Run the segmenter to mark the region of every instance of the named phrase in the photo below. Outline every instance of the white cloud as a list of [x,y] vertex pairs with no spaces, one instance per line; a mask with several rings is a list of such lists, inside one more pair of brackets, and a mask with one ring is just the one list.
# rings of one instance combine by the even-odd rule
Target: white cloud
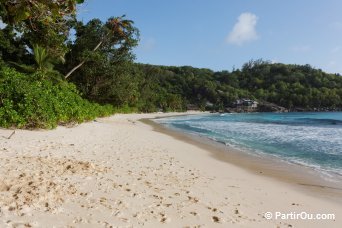
[[227,38],[227,42],[231,44],[237,45],[241,45],[246,42],[252,41],[258,39],[256,28],[258,17],[254,14],[246,12],[247,13],[242,13],[238,18],[237,22],[230,33]]

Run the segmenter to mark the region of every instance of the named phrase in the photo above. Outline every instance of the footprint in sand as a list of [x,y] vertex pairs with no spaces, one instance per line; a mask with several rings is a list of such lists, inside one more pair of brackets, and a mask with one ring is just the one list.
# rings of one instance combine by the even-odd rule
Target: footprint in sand
[[196,212],[190,212],[191,215],[195,216],[199,213]]
[[188,196],[188,200],[193,203],[198,203],[199,201],[199,199],[195,197]]
[[216,216],[212,216],[212,218],[213,222],[218,223],[220,223],[220,218]]
[[171,221],[171,219],[167,217],[166,216],[164,213],[159,213],[159,214],[161,217],[160,222],[162,223],[166,223]]

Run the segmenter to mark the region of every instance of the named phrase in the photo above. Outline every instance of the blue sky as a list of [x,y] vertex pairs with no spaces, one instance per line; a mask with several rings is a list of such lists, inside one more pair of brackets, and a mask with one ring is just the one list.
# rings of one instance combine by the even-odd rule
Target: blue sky
[[302,64],[308,64],[331,73],[342,73],[342,0],[226,0],[174,0],[170,1],[152,0],[87,0],[79,9],[78,18],[86,22],[92,18],[99,18],[104,21],[111,16],[120,16],[124,14],[135,22],[141,33],[140,45],[134,51],[138,62],[162,65],[188,65],[216,70],[232,70],[233,67],[240,68],[242,64],[252,59],[262,59],[276,62]]

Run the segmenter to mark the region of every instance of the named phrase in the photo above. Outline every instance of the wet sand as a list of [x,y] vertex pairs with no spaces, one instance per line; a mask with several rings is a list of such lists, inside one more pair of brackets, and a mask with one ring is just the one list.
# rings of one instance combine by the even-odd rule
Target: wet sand
[[142,119],[141,122],[148,124],[156,131],[171,136],[176,139],[189,143],[205,150],[210,151],[213,158],[244,168],[254,174],[273,178],[280,181],[289,183],[300,190],[304,191],[305,194],[311,194],[317,197],[322,197],[334,202],[342,203],[342,178],[337,175],[328,178],[317,171],[308,167],[296,164],[285,162],[276,157],[255,155],[255,153],[236,149],[210,139],[185,133],[177,129],[170,128],[155,122],[154,119]]

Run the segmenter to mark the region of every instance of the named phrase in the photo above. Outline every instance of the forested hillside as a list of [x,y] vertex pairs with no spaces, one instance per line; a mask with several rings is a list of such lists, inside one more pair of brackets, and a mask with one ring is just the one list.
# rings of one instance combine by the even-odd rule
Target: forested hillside
[[145,77],[153,77],[163,89],[172,94],[180,94],[186,101],[194,104],[203,105],[208,101],[215,104],[216,108],[220,108],[230,106],[237,98],[248,98],[271,102],[289,109],[300,108],[309,109],[313,110],[314,108],[321,109],[325,108],[332,109],[342,107],[342,78],[340,75],[328,74],[320,70],[315,69],[308,65],[301,66],[299,65],[273,64],[261,60],[246,62],[241,70],[214,72],[207,69],[196,69],[189,67],[162,67],[140,66],[140,68],[144,73]]
[[[214,72],[208,69],[199,69],[188,66],[178,67],[157,66],[142,64],[128,64],[124,67],[118,67],[107,79],[104,75],[98,76],[97,83],[92,83],[92,92],[81,88],[85,84],[75,77],[74,81],[87,97],[96,101],[120,106],[125,105],[136,107],[141,111],[170,110],[184,110],[189,103],[205,110],[207,102],[212,103],[215,110],[222,110],[226,107],[231,107],[233,102],[240,98],[247,98],[274,103],[291,110],[336,110],[342,108],[342,76],[335,74],[328,74],[319,69],[315,69],[308,65],[289,65],[278,63],[273,64],[266,61],[258,60],[246,63],[242,68],[231,72],[227,71]],[[113,86],[108,86],[105,82],[109,83]],[[87,80],[81,76],[82,80]]]

